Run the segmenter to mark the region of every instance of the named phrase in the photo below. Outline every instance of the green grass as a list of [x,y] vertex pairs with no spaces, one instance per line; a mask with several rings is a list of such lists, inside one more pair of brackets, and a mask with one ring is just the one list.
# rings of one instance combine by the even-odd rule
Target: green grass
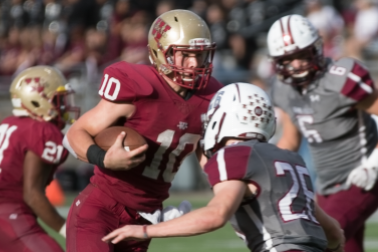
[[[150,245],[149,252],[197,252],[224,252],[228,251],[237,252],[245,252],[249,251],[242,240],[236,236],[229,224],[224,227],[214,232],[198,236],[183,238],[175,238],[153,239]],[[194,208],[198,208],[204,206],[211,197],[211,193],[194,194],[175,194],[171,196],[171,198],[166,201],[164,205],[178,205],[183,199],[187,199],[192,203]],[[378,223],[368,222],[365,233],[365,252],[378,252]],[[65,240],[58,234],[44,225],[42,224],[49,234],[57,240],[61,246],[65,249]],[[74,196],[70,195],[67,198],[67,202],[72,202]]]

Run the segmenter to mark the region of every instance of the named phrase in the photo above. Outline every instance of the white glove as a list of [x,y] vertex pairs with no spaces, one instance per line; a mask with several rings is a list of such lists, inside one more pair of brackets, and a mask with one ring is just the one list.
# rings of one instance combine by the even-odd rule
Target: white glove
[[191,203],[185,200],[180,203],[180,204],[177,208],[173,206],[169,206],[163,209],[162,214],[162,222],[165,221],[171,220],[181,216],[191,211],[192,207]]
[[59,234],[63,236],[65,239],[66,237],[66,223],[64,223],[64,224],[59,231]]
[[157,224],[157,223],[161,222],[161,210],[159,209],[154,212],[152,213],[141,212],[138,212],[140,216],[141,216],[145,219],[149,221],[153,224]]
[[378,150],[376,147],[371,154],[367,159],[363,161],[361,165],[356,168],[352,170],[348,176],[346,183],[349,187],[352,183],[353,184],[367,191],[371,190],[375,184],[378,176]]

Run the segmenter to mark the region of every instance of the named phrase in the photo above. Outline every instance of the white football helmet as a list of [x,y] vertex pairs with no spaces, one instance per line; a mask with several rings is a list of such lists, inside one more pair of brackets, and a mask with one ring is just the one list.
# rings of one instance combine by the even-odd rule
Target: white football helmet
[[275,132],[276,124],[274,110],[269,98],[265,92],[260,88],[252,84],[246,83],[232,83],[222,88],[215,94],[210,103],[206,114],[202,115],[202,119],[205,132],[204,141],[204,150],[207,156],[210,156],[223,146],[222,140],[227,137],[243,139],[257,139],[261,141],[267,141],[272,137]]
[[[317,30],[310,22],[307,18],[299,15],[289,15],[281,18],[272,25],[268,33],[267,40],[269,54],[273,61],[275,70],[279,78],[284,82],[295,86],[307,84],[313,80],[317,72],[323,69],[324,65],[322,42]],[[294,69],[288,64],[283,63],[289,61],[289,62],[299,54],[310,62],[308,65],[298,69]]]

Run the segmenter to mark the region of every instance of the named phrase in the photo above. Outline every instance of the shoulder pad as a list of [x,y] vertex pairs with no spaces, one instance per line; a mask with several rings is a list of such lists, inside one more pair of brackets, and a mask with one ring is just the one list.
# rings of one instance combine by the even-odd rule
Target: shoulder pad
[[209,82],[206,87],[206,88],[197,92],[197,95],[208,98],[208,100],[211,100],[212,96],[220,89],[225,86],[219,82],[219,81],[212,77],[210,77]]
[[153,91],[153,88],[149,81],[143,76],[145,75],[152,74],[150,66],[138,64],[132,64],[122,61],[123,62],[118,62],[111,65],[105,69],[99,92],[99,94],[103,99],[114,102],[131,102],[141,97],[145,97],[151,95]]
[[368,96],[373,92],[374,88],[374,83],[367,68],[359,61],[355,60],[351,58],[343,58],[330,64],[326,73],[324,77],[326,82],[326,87],[328,90],[332,90],[341,94],[357,102],[362,100]]

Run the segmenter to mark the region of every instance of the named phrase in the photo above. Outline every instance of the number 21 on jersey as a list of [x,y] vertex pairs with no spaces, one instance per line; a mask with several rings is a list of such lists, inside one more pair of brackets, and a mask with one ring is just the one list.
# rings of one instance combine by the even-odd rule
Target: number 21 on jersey
[[[60,160],[64,149],[62,145],[59,145],[51,141],[47,141],[41,157],[46,160],[53,163],[59,163]],[[9,124],[1,124],[0,127],[0,165],[4,157],[4,152],[9,146],[9,140],[12,134],[17,128],[15,125],[9,126]]]

